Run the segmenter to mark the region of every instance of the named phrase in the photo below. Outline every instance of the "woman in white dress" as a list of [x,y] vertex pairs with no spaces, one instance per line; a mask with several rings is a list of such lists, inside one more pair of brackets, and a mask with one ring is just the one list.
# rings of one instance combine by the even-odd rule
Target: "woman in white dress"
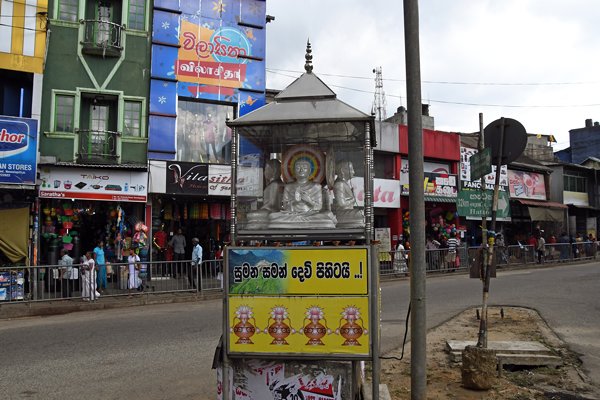
[[82,298],[86,301],[95,300],[101,295],[97,292],[96,281],[96,273],[97,269],[96,264],[94,259],[95,255],[93,252],[86,252],[86,260],[82,268],[83,273],[82,276]]
[[133,248],[130,249],[130,254],[128,257],[128,268],[129,272],[128,285],[128,291],[130,297],[131,295],[131,290],[136,289],[140,286],[141,282],[139,275],[139,265],[140,259]]

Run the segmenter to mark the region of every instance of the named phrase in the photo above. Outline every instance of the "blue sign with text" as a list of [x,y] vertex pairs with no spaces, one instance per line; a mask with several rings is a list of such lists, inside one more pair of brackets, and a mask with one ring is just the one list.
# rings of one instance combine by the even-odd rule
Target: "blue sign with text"
[[4,116],[0,116],[0,183],[13,184],[35,184],[36,180],[37,140],[37,120],[26,118],[19,118]]

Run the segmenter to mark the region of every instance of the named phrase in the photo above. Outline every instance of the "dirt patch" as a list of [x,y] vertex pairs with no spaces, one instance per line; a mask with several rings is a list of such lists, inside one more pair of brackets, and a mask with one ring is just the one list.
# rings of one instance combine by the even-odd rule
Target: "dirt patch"
[[[477,340],[479,325],[475,308],[468,310],[440,326],[429,331],[427,337],[427,399],[459,399],[463,400],[496,399],[510,400],[549,399],[595,399],[593,386],[581,371],[579,358],[569,350],[566,346],[547,325],[536,311],[524,308],[504,307],[502,319],[500,307],[492,307],[488,313],[488,341],[537,341],[545,345],[564,360],[564,366],[557,368],[538,368],[509,371],[505,370],[492,389],[488,391],[475,391],[462,388],[460,365],[451,361],[446,349],[446,340]],[[381,383],[386,383],[393,399],[410,399],[410,344],[406,344],[403,360],[389,359],[382,360],[382,368]],[[398,349],[385,356],[399,358],[402,350]]]

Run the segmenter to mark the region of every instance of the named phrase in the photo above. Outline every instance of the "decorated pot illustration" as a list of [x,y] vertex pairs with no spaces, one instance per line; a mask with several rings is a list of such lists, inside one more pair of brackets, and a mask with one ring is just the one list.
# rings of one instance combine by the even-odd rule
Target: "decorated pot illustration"
[[[344,308],[341,314],[340,324],[341,326],[336,330],[336,334],[338,334],[345,339],[343,346],[362,346],[357,340],[364,334],[368,334],[368,330],[364,329],[361,317],[359,308],[352,305]],[[357,324],[359,320],[362,324]],[[341,325],[343,321],[347,322]]]
[[[285,340],[291,333],[295,333],[295,330],[291,327],[291,323],[288,316],[287,308],[283,306],[274,306],[271,311],[270,317],[267,323],[273,318],[273,323],[269,325],[267,329],[265,329],[265,333],[267,333],[273,338],[272,345],[286,345],[290,344]],[[289,325],[284,322],[287,318]]]
[[253,344],[250,338],[255,334],[256,330],[255,326],[256,324],[256,320],[253,324],[249,321],[253,319],[253,313],[252,309],[248,306],[244,305],[240,305],[236,311],[236,315],[233,320],[234,323],[238,318],[239,322],[232,327],[231,330],[238,338],[235,344]]
[[[305,336],[309,338],[309,341],[305,344],[310,345],[324,345],[324,343],[320,340],[328,333],[331,331],[327,328],[323,310],[317,306],[312,306],[307,309],[305,316],[305,321],[307,318],[309,322],[304,326],[302,330]],[[324,325],[319,322],[322,320],[324,321],[325,325]]]

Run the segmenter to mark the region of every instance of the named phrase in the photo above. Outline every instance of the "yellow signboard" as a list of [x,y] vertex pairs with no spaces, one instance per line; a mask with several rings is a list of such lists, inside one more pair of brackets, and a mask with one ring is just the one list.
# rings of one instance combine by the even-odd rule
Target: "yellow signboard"
[[282,295],[366,295],[368,291],[368,276],[367,272],[368,258],[368,248],[364,247],[294,248],[245,248],[229,248],[226,254],[229,271],[229,294]]
[[229,353],[234,354],[245,353],[262,354],[266,353],[304,355],[325,354],[329,355],[369,356],[371,332],[369,330],[369,301],[367,296],[331,297],[312,296],[308,297],[282,297],[276,296],[266,297],[230,296],[228,305],[229,328]]

